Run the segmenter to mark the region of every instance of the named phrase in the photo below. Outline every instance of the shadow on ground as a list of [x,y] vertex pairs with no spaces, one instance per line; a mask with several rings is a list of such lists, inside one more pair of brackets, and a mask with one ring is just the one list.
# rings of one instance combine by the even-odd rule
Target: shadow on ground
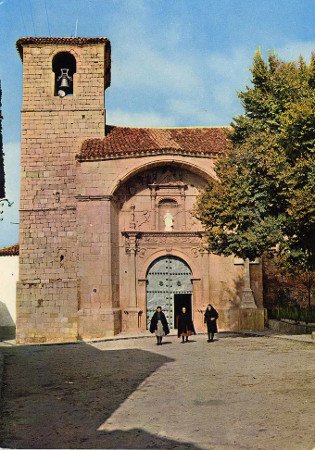
[[15,324],[13,319],[9,311],[7,306],[4,302],[0,301],[0,341],[7,340],[15,339]]
[[173,441],[157,435],[152,435],[142,430],[139,423],[139,429],[106,432],[97,430],[112,414],[138,387],[144,380],[163,365],[174,360],[162,355],[138,349],[108,350],[102,351],[90,345],[82,343],[75,345],[27,346],[5,348],[5,366],[2,404],[0,446],[12,448],[147,448],[198,449],[191,444]]
[[260,338],[265,334],[262,332],[253,332],[249,331],[237,332],[230,332],[226,331],[228,332],[220,332],[216,334],[219,338]]

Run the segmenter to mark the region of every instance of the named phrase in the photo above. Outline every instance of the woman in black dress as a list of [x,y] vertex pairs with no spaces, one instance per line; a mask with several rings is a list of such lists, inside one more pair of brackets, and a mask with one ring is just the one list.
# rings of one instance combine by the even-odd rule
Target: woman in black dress
[[192,320],[190,316],[187,312],[185,307],[183,307],[181,312],[178,317],[178,337],[182,336],[182,343],[184,343],[186,337],[186,342],[188,341],[188,337],[192,335],[192,334],[196,334]]
[[155,332],[157,340],[157,345],[162,345],[162,340],[163,336],[169,334],[169,329],[167,321],[165,316],[160,306],[158,306],[155,312],[152,317],[150,325],[150,332],[153,333]]
[[204,323],[207,324],[208,336],[208,342],[213,342],[214,338],[214,333],[218,333],[217,325],[218,313],[214,307],[210,304],[208,304],[207,308],[204,315]]

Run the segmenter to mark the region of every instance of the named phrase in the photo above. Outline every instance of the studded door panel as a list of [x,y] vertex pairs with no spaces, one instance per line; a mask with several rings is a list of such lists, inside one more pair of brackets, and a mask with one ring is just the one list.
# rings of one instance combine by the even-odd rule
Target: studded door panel
[[171,328],[174,322],[174,293],[190,294],[192,293],[191,270],[185,262],[179,258],[171,256],[166,256],[158,259],[151,265],[147,274],[147,326],[149,326],[151,318],[157,307],[157,306],[161,306]]

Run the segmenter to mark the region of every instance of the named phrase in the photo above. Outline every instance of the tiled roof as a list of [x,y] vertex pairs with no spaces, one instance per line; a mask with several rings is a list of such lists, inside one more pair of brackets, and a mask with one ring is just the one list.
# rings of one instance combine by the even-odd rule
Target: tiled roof
[[12,256],[19,255],[19,244],[14,244],[16,245],[13,245],[6,247],[0,249],[0,257],[3,256]]
[[80,37],[22,37],[16,41],[16,46],[22,60],[23,60],[23,45],[36,44],[40,45],[41,44],[49,44],[53,45],[64,44],[80,45],[105,43],[106,44],[110,44],[110,42],[107,38],[103,37],[90,38]]
[[227,135],[230,128],[226,127],[175,128],[135,128],[111,126],[106,126],[106,136],[102,138],[88,139],[83,142],[80,154],[76,156],[78,160],[82,160],[103,159],[144,154],[148,155],[166,153],[193,154],[206,155],[223,153],[227,146]]

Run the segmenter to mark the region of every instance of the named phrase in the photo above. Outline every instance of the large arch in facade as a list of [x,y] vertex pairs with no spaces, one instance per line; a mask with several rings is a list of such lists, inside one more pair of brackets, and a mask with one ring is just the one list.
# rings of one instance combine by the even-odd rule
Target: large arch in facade
[[[144,163],[143,160],[136,165],[125,172],[118,178],[114,181],[110,189],[109,195],[115,195],[118,189],[131,179],[133,177],[139,174],[148,170],[153,170],[159,167],[166,165],[171,165],[175,167],[181,168],[199,176],[199,177],[208,182],[212,180],[215,181],[219,181],[214,170],[210,165],[208,157],[206,161],[208,163],[207,170],[205,170],[205,164],[196,164],[196,157],[194,162],[185,160],[180,158],[175,158],[172,156],[168,157],[168,158],[164,156],[163,158],[154,159],[150,161]],[[206,163],[204,159],[200,157],[200,162]]]

